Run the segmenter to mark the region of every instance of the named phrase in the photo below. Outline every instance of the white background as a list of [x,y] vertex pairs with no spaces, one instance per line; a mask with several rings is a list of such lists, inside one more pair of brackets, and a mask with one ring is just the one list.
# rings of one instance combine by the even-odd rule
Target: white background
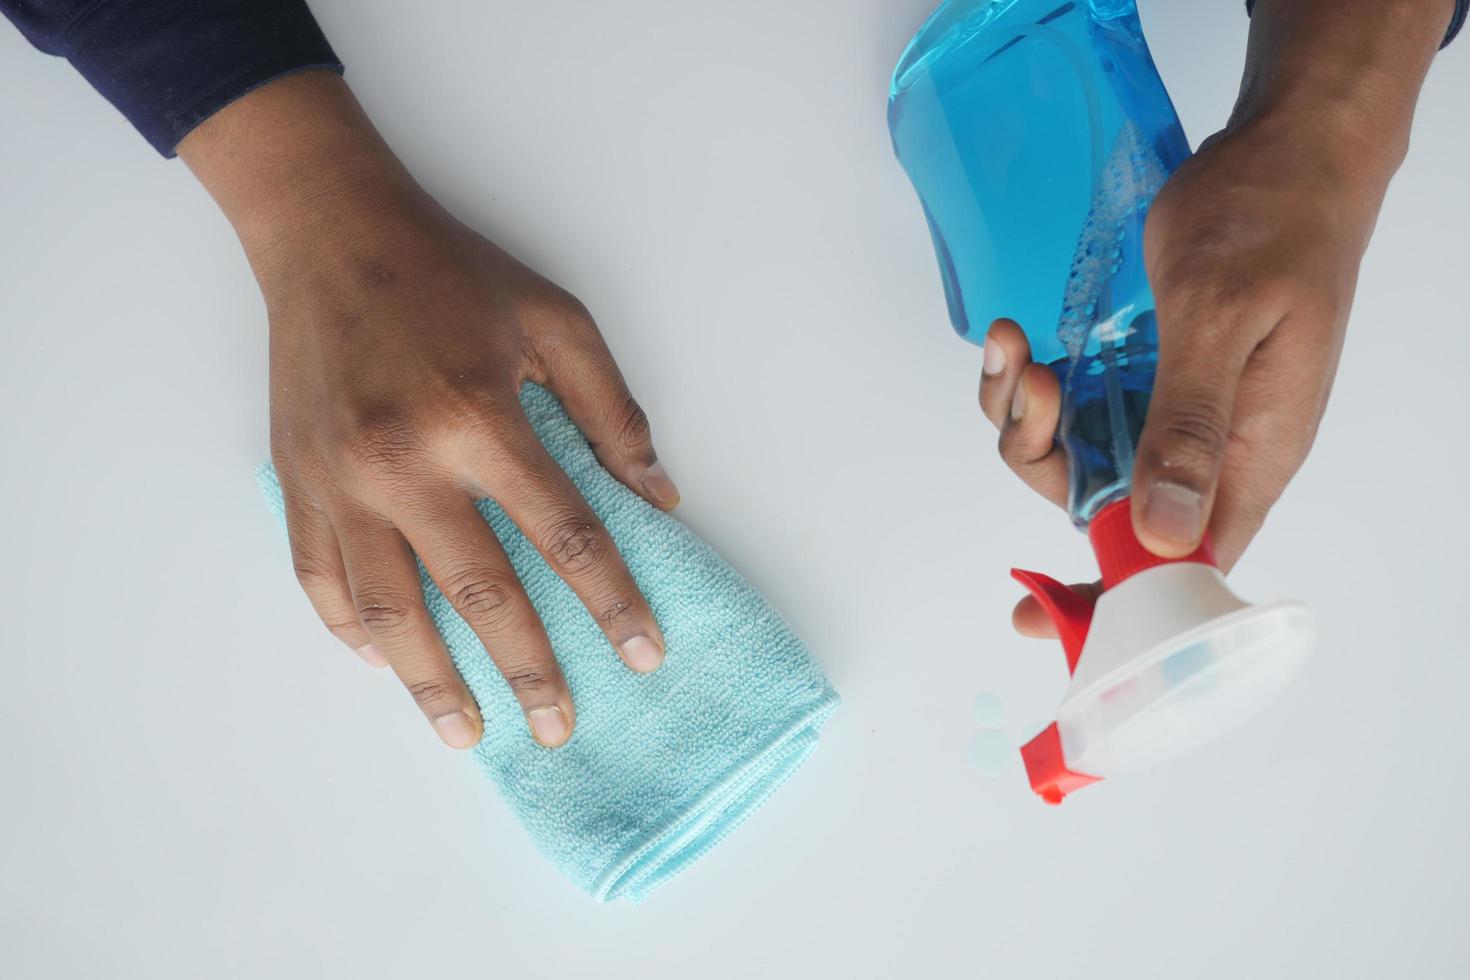
[[[1233,579],[1247,597],[1297,596],[1313,602],[1323,630],[1318,656],[1296,687],[1254,725],[1164,770],[1088,791],[1053,811],[1030,797],[1019,766],[988,780],[966,765],[973,696],[999,692],[1017,739],[1050,716],[1065,681],[1060,651],[1009,632],[1013,561],[1076,580],[1089,574],[1085,542],[1001,467],[974,398],[981,353],[952,335],[918,203],[890,151],[884,116],[888,74],[931,0],[752,0],[744,3],[317,0],[314,5],[366,106],[418,176],[458,214],[579,294],[600,318],[685,496],[681,514],[777,602],[812,646],[846,699],[809,765],[729,841],[642,907],[594,906],[540,859],[469,759],[444,750],[389,676],[365,668],[315,623],[249,473],[267,451],[264,309],[230,230],[180,163],[163,163],[71,69],[0,28],[0,428],[4,561],[0,574],[0,973],[7,977],[638,976],[1356,977],[1465,975],[1469,805],[1463,761],[1469,662],[1464,635],[1466,324],[1470,37],[1442,56],[1424,94],[1411,157],[1393,188],[1366,264],[1334,402],[1314,454]],[[1239,78],[1247,21],[1237,0],[1152,0],[1143,9],[1157,59],[1195,142],[1224,122]]]

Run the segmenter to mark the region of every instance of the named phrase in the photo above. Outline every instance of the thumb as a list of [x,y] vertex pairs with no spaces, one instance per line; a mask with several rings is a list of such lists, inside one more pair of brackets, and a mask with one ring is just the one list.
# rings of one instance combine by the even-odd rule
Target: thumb
[[1135,532],[1145,548],[1164,558],[1187,556],[1200,545],[1209,520],[1229,438],[1238,383],[1248,355],[1239,332],[1217,321],[1215,326],[1204,326],[1202,317],[1172,317],[1175,328],[1169,331],[1162,322],[1155,388],[1135,458],[1132,513]]

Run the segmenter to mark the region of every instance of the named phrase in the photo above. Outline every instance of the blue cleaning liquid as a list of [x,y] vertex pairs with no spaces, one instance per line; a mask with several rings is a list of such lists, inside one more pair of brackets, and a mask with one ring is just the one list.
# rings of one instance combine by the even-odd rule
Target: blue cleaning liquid
[[937,251],[952,324],[965,339],[981,344],[991,321],[1005,316],[1019,321],[1030,342],[1033,360],[1049,365],[1062,384],[1063,404],[1058,437],[1067,452],[1071,478],[1069,509],[1076,525],[1086,527],[1098,510],[1129,493],[1135,447],[1147,412],[1157,358],[1157,324],[1143,259],[1143,233],[1148,207],[1166,179],[1190,155],[1187,140],[1148,51],[1133,0],[946,0],[916,36],[895,70],[888,117],[896,152],[918,192]]

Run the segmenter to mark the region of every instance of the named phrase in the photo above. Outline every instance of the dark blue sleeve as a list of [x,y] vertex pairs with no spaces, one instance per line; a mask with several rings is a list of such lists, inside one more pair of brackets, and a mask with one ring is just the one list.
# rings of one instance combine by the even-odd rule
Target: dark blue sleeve
[[[1467,12],[1470,12],[1470,0],[1456,0],[1456,8],[1449,25],[1441,49],[1453,40],[1463,27],[1467,18]],[[1248,12],[1252,11],[1256,0],[1245,0]]]
[[171,158],[179,141],[200,122],[246,92],[282,75],[309,68],[327,68],[341,73],[342,67],[303,0],[0,0],[0,9],[39,50],[66,57],[92,85],[120,111],[161,154]]

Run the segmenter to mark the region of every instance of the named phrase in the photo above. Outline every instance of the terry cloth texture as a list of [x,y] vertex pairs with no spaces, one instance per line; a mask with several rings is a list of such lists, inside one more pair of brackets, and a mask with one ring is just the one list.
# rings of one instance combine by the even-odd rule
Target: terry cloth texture
[[[527,383],[520,397],[536,433],[607,527],[661,625],[667,644],[666,662],[655,672],[640,676],[624,666],[584,606],[493,501],[476,505],[502,542],[550,636],[577,706],[577,726],[569,742],[556,750],[542,747],[531,738],[519,706],[477,638],[428,577],[422,576],[427,607],[485,717],[485,737],[473,753],[540,850],[572,881],[599,901],[640,900],[717,844],[760,805],[816,749],[819,728],[839,703],[837,695],[806,648],[774,609],[717,554],[682,524],[643,501],[601,467],[584,437],[548,391]],[[284,520],[280,487],[268,463],[258,470],[259,483],[276,518]]]

